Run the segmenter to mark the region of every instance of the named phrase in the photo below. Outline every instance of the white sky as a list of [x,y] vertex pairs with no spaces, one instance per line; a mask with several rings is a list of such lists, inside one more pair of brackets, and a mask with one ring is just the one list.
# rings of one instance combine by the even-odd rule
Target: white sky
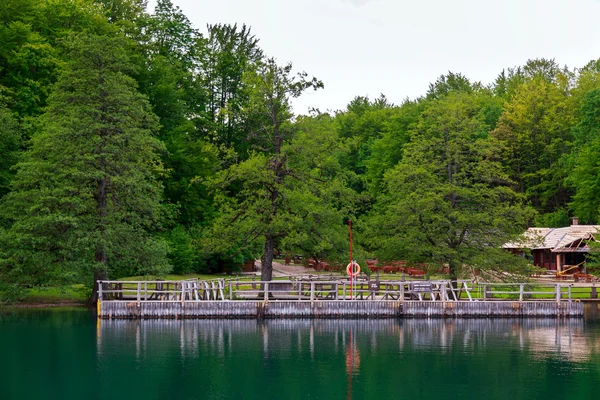
[[296,113],[305,114],[311,106],[322,111],[344,109],[348,102],[357,95],[367,95],[373,98],[383,93],[394,103],[425,94],[429,83],[448,71],[460,72],[473,81],[491,83],[504,68],[521,65],[531,58],[554,58],[559,64],[582,68],[590,60],[600,58],[600,0],[380,0],[172,0],[199,30],[205,32],[207,23],[246,23],[260,40],[259,44],[268,56],[276,57],[280,63],[292,62],[296,70],[303,70],[324,81],[325,89],[305,94],[294,103]]

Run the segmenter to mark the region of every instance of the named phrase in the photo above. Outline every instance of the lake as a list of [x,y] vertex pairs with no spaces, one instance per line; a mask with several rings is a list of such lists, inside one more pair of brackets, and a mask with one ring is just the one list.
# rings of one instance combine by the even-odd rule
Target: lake
[[157,320],[136,321],[110,320],[97,321],[87,309],[25,309],[0,311],[0,399],[352,399],[570,399],[590,399],[597,396],[600,379],[600,320],[594,304],[582,319],[445,319],[339,320]]

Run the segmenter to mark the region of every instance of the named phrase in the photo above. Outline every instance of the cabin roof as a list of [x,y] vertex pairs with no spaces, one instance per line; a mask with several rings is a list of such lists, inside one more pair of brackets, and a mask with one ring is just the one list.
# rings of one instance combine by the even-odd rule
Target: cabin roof
[[595,240],[594,234],[600,231],[600,225],[572,225],[568,227],[558,228],[540,228],[536,227],[530,228],[524,233],[522,240],[508,243],[503,246],[503,248],[512,249],[521,249],[528,248],[532,250],[548,249],[554,252],[589,252],[589,248],[584,241]]

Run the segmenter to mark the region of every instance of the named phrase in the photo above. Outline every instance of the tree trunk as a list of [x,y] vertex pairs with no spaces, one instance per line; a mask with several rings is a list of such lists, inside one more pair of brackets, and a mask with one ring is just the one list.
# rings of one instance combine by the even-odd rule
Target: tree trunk
[[273,268],[274,246],[274,239],[272,235],[267,235],[265,241],[264,250],[263,255],[261,261],[261,281],[271,281],[272,279]]
[[[107,270],[108,258],[104,244],[99,243],[96,248],[95,257],[96,264],[94,272],[93,292],[89,302],[94,305],[98,300],[98,280],[108,280]],[[107,198],[108,178],[106,176],[99,182],[97,191],[95,195],[99,217],[99,230],[104,233],[105,230],[105,220],[108,213],[107,210]],[[103,157],[100,162],[104,169],[106,163]]]
[[93,291],[89,301],[90,305],[94,305],[97,303],[98,299],[98,294],[99,286],[98,281],[101,280],[107,280],[108,278],[107,272],[106,268],[100,271],[94,271],[94,278]]
[[453,299],[453,296],[451,292],[452,291],[456,292],[458,288],[457,275],[457,266],[455,262],[451,261],[448,263],[449,267],[449,271],[450,285],[449,290],[447,294],[449,299]]
[[452,282],[456,283],[457,279],[457,266],[455,262],[451,261],[448,263],[449,267],[449,277]]

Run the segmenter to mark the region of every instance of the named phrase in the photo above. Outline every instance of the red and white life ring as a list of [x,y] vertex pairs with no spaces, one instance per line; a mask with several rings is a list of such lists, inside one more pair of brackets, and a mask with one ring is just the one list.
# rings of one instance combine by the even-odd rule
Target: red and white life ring
[[347,275],[352,276],[354,277],[359,275],[361,270],[359,264],[355,262],[352,262],[347,265],[346,270]]

